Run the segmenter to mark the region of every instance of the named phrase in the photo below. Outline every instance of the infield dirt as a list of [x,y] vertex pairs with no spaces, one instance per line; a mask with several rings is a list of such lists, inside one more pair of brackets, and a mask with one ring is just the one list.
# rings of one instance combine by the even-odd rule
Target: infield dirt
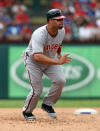
[[[78,108],[55,108],[56,114],[57,112],[58,117],[57,119],[53,119],[48,116],[47,113],[43,112],[40,108],[36,108],[34,112],[34,115],[35,113],[37,119],[34,121],[27,121],[23,118],[22,113],[22,109],[16,108],[0,108],[0,131],[100,131],[100,113],[92,115],[90,114],[85,114],[75,115],[74,112],[76,109],[80,109]],[[98,108],[92,108],[95,109],[99,112],[100,112],[100,109]]]

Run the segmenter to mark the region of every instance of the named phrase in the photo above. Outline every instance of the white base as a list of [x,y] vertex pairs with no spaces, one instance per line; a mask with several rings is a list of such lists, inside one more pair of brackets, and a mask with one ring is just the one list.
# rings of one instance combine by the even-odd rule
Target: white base
[[83,108],[85,109],[79,109],[74,112],[74,114],[98,114],[98,111],[97,111],[93,109],[87,108]]

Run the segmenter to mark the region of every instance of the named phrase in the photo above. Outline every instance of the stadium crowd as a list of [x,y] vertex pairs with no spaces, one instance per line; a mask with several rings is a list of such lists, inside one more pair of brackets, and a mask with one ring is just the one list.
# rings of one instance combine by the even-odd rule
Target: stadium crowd
[[68,41],[73,40],[79,40],[83,41],[90,40],[96,41],[94,40],[100,40],[100,0],[54,0],[51,5],[52,8],[58,8],[62,10],[64,15],[66,16],[66,19],[64,20],[64,24],[66,32],[66,37],[64,38]]
[[30,20],[28,13],[28,10],[26,6],[22,4],[21,0],[15,0],[17,1],[11,0],[0,0],[0,40],[14,40],[18,41],[20,40],[29,39],[31,35],[32,32]]
[[[61,9],[63,13],[66,17],[64,20],[64,25],[66,33],[65,37],[65,41],[78,40],[82,41],[91,40],[95,41],[96,40],[100,41],[100,0],[53,0],[51,4],[51,8],[57,8]],[[0,0],[0,40],[29,40],[31,36],[32,32],[32,25],[30,21],[30,17],[27,6],[23,4],[24,3],[20,0]]]

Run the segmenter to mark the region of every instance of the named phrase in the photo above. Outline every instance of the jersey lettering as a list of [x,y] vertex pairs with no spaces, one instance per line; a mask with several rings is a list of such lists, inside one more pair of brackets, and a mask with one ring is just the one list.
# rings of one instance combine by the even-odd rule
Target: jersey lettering
[[52,50],[58,49],[58,47],[62,47],[62,43],[57,44],[56,42],[56,44],[48,45],[47,44],[44,48],[44,52],[46,49],[47,51],[49,50],[53,51]]

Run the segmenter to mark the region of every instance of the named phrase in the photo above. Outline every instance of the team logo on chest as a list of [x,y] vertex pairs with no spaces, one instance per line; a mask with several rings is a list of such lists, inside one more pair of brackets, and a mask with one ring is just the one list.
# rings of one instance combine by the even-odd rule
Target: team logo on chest
[[62,47],[62,43],[57,44],[59,43],[55,43],[53,44],[44,46],[44,51],[48,51],[51,50],[49,51],[56,50],[60,47]]

